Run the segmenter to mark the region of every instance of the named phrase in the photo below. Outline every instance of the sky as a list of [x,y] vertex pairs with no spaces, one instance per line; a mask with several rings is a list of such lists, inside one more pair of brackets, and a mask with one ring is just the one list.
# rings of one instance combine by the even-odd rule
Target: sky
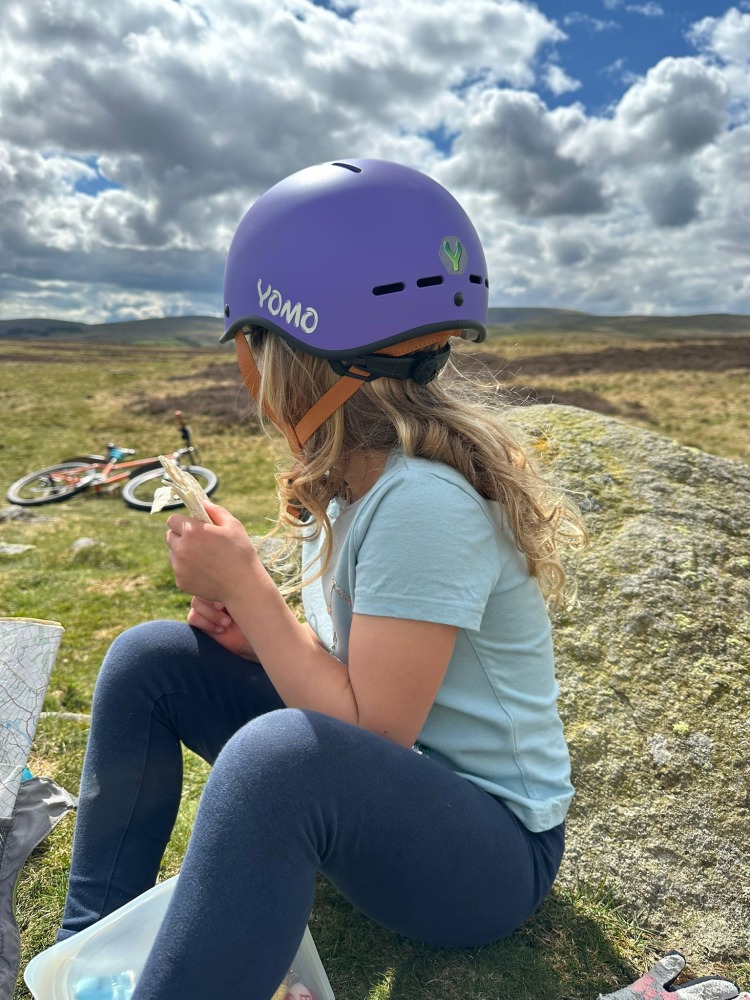
[[106,5],[83,0],[4,0],[0,39],[0,318],[43,316],[88,322],[221,313],[223,262],[235,227],[256,197],[282,177],[315,163],[352,157],[384,157],[421,169],[448,187],[470,214],[486,249],[493,306],[565,307],[600,314],[750,313],[750,0],[538,0],[122,0]]

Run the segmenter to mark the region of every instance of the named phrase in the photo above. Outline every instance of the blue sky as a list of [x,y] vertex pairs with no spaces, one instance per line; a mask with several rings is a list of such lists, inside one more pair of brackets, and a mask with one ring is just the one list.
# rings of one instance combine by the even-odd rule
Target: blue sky
[[723,13],[728,5],[713,0],[697,3],[654,2],[614,3],[605,4],[599,0],[577,3],[541,2],[536,5],[548,16],[556,19],[569,37],[560,49],[561,59],[570,75],[582,85],[571,93],[546,98],[552,104],[569,102],[571,96],[583,102],[591,113],[602,114],[620,98],[634,78],[643,75],[666,56],[679,57],[694,54],[695,49],[688,39],[689,26],[704,17]]
[[0,39],[0,317],[43,315],[89,321],[221,312],[221,274],[231,234],[250,203],[271,184],[308,164],[350,156],[391,158],[425,171],[449,187],[472,215],[489,257],[493,305],[562,307],[602,313],[750,312],[750,1],[586,0],[269,0],[122,0],[105,8],[83,0],[37,4],[6,0]]

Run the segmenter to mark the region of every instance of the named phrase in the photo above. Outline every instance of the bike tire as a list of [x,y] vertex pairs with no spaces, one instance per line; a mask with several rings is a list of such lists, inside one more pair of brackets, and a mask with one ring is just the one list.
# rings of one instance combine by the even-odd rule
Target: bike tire
[[[169,479],[165,471],[160,468],[149,472],[146,472],[125,482],[122,489],[121,495],[126,504],[133,508],[150,512],[155,490]],[[180,467],[196,478],[208,495],[212,494],[218,486],[218,476],[211,470],[202,466],[189,465]],[[173,502],[166,504],[164,509],[172,509],[183,506],[182,501],[176,498]]]
[[[12,484],[6,493],[7,501],[22,506],[33,506],[64,501],[86,489],[97,472],[95,468],[84,466],[78,461],[68,461],[28,474]],[[63,479],[55,482],[52,477],[56,474],[68,473]],[[24,494],[27,489],[33,494],[36,489],[36,495]],[[80,475],[73,475],[77,470]]]

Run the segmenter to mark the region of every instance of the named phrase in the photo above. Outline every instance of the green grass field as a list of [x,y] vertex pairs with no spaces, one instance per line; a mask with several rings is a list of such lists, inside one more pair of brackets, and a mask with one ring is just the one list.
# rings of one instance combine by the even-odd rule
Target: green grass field
[[[151,456],[180,445],[171,410],[180,405],[188,417],[203,462],[218,472],[221,484],[214,498],[244,520],[251,534],[264,534],[274,517],[273,474],[276,452],[248,418],[244,394],[229,351],[0,341],[0,405],[4,431],[0,445],[0,485],[4,491],[19,476],[78,453],[100,452],[108,439]],[[163,544],[165,515],[150,516],[128,509],[118,496],[86,496],[36,509],[36,519],[0,521],[0,542],[34,545],[22,556],[0,557],[0,615],[39,617],[61,621],[66,630],[32,753],[31,767],[76,793],[87,732],[87,721],[68,717],[67,713],[88,713],[97,670],[110,641],[122,630],[147,618],[184,618],[190,599],[175,589]],[[648,930],[629,920],[609,902],[606,886],[581,884],[575,893],[556,890],[529,924],[506,941],[486,948],[454,953],[417,946],[373,925],[321,881],[310,926],[338,1000],[589,1000],[637,976],[651,959]],[[747,372],[740,364],[699,371],[697,359],[681,370],[676,347],[671,367],[625,368],[575,362],[615,345],[603,337],[572,341],[538,335],[519,340],[494,336],[484,347],[500,353],[511,368],[524,358],[533,377],[522,371],[512,382],[523,390],[540,386],[562,396],[576,392],[619,416],[715,453],[750,461]],[[52,942],[62,908],[74,821],[69,816],[30,858],[18,882],[17,907],[25,961]],[[178,870],[206,772],[206,765],[187,754],[184,805],[162,869],[165,877]],[[568,354],[557,375],[544,373],[544,356]],[[98,543],[74,552],[73,542],[85,536]],[[30,996],[19,982],[15,1000]]]

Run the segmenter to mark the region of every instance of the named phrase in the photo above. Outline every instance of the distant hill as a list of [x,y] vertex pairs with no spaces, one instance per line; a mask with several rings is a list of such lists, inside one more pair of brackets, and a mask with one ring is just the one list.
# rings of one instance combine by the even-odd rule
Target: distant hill
[[169,317],[102,324],[91,324],[70,322],[46,318],[35,318],[8,320],[0,320],[0,339],[31,340],[106,342],[122,344],[167,344],[199,347],[216,346],[224,328],[223,318],[207,316],[188,316],[184,317]]
[[678,339],[682,338],[750,336],[750,315],[712,314],[681,316],[600,316],[571,310],[538,308],[490,308],[489,313],[489,326],[499,333],[556,333],[617,335],[646,339]]
[[[648,339],[666,339],[750,336],[750,316],[726,314],[683,316],[600,316],[572,310],[539,308],[490,308],[489,313],[490,334],[517,335],[536,333],[558,333],[562,335],[591,334]],[[99,324],[90,324],[45,318],[25,318],[0,321],[0,339],[97,342],[205,347],[216,346],[223,330],[223,318],[209,316],[185,316]]]

